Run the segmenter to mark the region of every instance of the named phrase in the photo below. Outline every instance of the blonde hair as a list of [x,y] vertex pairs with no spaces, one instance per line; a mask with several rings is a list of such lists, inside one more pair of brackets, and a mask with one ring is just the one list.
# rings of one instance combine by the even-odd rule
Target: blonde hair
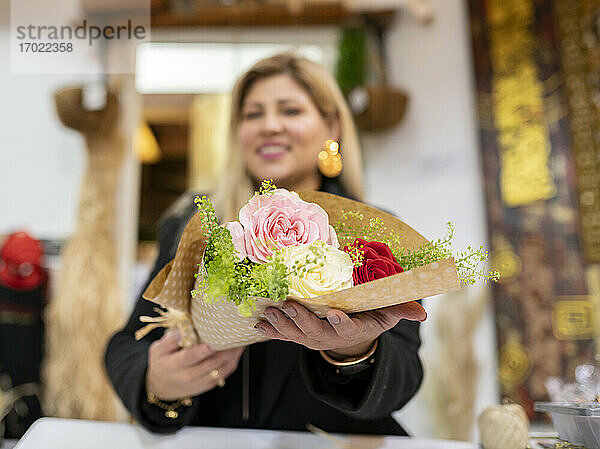
[[221,179],[215,195],[215,204],[219,217],[224,221],[235,220],[239,210],[253,194],[253,182],[245,168],[241,151],[235,135],[242,118],[242,108],[246,96],[256,81],[276,75],[287,74],[307,92],[325,120],[338,116],[340,125],[340,146],[343,159],[343,170],[340,176],[340,183],[346,193],[356,199],[361,200],[363,196],[363,179],[360,147],[357,132],[348,106],[334,78],[321,65],[291,53],[283,53],[259,61],[237,80],[232,92],[230,124],[230,142],[227,168]]

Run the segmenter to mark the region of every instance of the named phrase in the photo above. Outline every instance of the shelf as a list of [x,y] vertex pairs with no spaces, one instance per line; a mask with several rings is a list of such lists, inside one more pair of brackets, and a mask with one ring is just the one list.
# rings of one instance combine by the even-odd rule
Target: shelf
[[[309,4],[300,12],[296,14],[291,13],[285,5],[270,5],[240,4],[242,5],[224,6],[220,5],[198,8],[191,12],[184,13],[166,12],[157,11],[152,14],[151,23],[153,28],[170,27],[236,27],[289,26],[338,25],[342,23],[363,17],[364,13],[346,10],[339,4]],[[389,10],[378,12],[368,12],[368,17],[385,26],[389,25],[394,19],[395,11]]]

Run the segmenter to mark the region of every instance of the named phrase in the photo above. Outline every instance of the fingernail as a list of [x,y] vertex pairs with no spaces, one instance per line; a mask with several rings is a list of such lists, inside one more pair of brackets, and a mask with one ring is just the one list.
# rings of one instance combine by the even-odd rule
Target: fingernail
[[263,335],[267,334],[266,333],[265,329],[261,326],[255,325],[254,327],[257,331]]
[[341,322],[340,318],[337,314],[333,314],[331,315],[327,315],[327,318],[330,323],[334,325],[336,325],[340,323]]
[[276,315],[272,312],[266,312],[265,315],[266,319],[272,323],[276,323],[278,319]]
[[288,305],[283,307],[283,311],[290,317],[293,318],[297,316],[297,312],[293,306],[290,306]]

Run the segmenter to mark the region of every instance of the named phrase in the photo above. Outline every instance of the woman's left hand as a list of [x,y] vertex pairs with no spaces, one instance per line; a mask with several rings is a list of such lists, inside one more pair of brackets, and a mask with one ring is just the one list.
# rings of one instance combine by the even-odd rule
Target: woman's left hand
[[417,321],[424,321],[427,316],[426,312],[420,304],[414,301],[402,304],[364,312],[355,313],[350,316],[339,310],[332,309],[327,312],[326,319],[319,319],[316,315],[300,304],[292,301],[286,301],[283,305],[283,311],[272,307],[266,309],[264,314],[268,322],[261,321],[254,327],[269,338],[295,342],[314,350],[327,350],[341,357],[357,356],[366,353],[378,336],[393,327],[402,319]]

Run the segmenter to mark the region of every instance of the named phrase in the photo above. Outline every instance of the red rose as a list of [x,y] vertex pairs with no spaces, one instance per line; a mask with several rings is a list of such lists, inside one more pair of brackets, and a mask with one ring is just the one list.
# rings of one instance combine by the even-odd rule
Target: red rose
[[[352,245],[352,246],[361,248],[364,253],[364,257],[362,265],[354,268],[353,275],[354,285],[359,285],[363,283],[400,273],[404,271],[395,258],[390,249],[386,244],[379,242],[369,242],[363,239],[357,238]],[[343,250],[348,251],[347,245]]]

